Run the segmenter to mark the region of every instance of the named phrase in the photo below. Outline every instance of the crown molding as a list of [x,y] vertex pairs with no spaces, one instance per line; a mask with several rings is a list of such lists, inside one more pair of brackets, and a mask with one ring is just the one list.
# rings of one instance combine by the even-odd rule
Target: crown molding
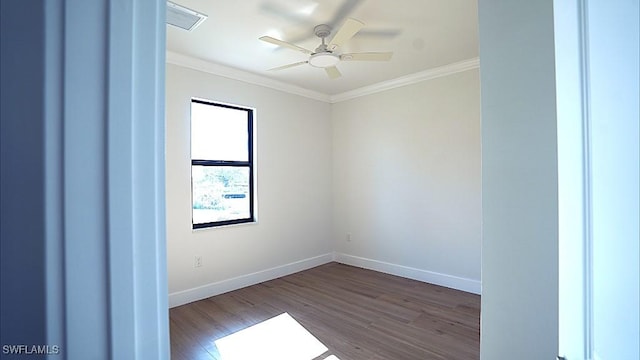
[[434,68],[404,76],[391,80],[382,82],[339,94],[330,96],[330,102],[335,103],[352,99],[392,89],[417,83],[466,71],[473,69],[479,68],[479,57],[470,59]]
[[167,51],[166,58],[166,62],[172,64],[232,79],[281,91],[325,102],[330,102],[330,97],[329,95],[271,79],[267,77],[204,60],[189,56],[170,51]]
[[442,66],[371,85],[335,95],[330,95],[286,83],[242,70],[170,51],[166,52],[166,62],[172,64],[220,76],[293,94],[328,103],[336,103],[392,89],[417,83],[473,69],[479,68],[479,58],[474,58]]

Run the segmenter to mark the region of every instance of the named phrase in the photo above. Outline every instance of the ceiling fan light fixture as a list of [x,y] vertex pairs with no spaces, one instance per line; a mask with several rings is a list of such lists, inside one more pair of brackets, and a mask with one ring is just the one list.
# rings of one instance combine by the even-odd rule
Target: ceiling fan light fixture
[[339,56],[329,52],[325,53],[320,53],[312,54],[309,60],[309,64],[315,67],[322,68],[326,68],[334,66],[341,60]]

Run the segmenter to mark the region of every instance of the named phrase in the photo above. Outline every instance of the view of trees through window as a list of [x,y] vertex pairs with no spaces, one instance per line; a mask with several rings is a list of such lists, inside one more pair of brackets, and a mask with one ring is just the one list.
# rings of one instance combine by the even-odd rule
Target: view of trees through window
[[192,171],[193,191],[193,219],[194,223],[204,223],[214,221],[223,221],[233,219],[250,217],[249,206],[249,172],[247,168],[239,167],[214,167],[194,166]]
[[193,228],[200,228],[254,221],[253,208],[253,191],[252,187],[253,165],[252,143],[253,139],[253,110],[229,105],[219,104],[193,99],[191,106],[192,210]]

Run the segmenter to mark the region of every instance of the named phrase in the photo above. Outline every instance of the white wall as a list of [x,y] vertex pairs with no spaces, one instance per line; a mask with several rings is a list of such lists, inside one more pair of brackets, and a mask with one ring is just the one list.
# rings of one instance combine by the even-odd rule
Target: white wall
[[558,217],[555,82],[553,0],[537,1],[521,0],[515,1],[487,0],[479,3],[482,110],[482,213],[483,217],[482,268],[481,359],[553,359],[557,355],[558,343]]
[[481,234],[480,176],[480,99],[478,70],[474,69],[334,104],[332,112],[333,133],[334,245],[340,261],[480,293]]
[[[167,160],[166,169],[168,268],[170,304],[175,305],[262,280],[330,260],[331,244],[331,137],[330,104],[174,65],[167,64],[167,114]],[[257,170],[257,224],[242,225],[193,231],[191,224],[190,163],[190,97],[197,97],[256,108]],[[194,268],[195,255],[203,256],[203,267]],[[305,259],[312,259],[308,262],[292,264]]]

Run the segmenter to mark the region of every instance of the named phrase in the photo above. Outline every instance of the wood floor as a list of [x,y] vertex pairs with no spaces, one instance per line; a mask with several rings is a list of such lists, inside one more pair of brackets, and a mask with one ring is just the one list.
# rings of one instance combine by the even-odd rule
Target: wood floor
[[221,360],[213,341],[283,313],[287,312],[330,349],[317,359],[323,359],[332,354],[343,360],[388,360],[419,359],[456,360],[479,359],[479,334],[480,296],[336,263],[330,263],[306,271],[171,309],[170,316],[171,354],[173,360],[214,359]]

